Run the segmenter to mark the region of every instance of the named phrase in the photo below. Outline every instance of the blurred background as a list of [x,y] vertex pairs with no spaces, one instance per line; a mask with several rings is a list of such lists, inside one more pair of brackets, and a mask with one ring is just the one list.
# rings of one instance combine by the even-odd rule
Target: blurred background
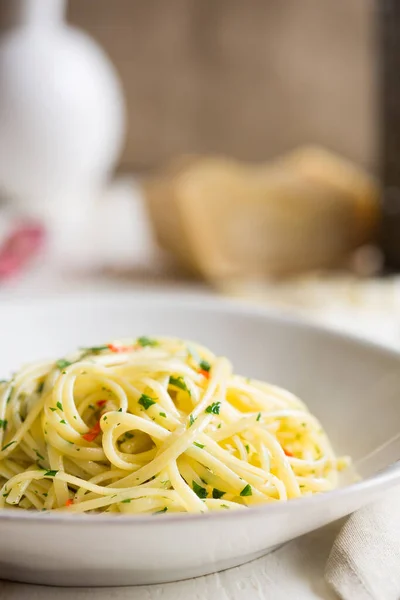
[[398,93],[400,9],[393,0],[168,0],[0,0],[0,293],[4,298],[79,290],[141,289],[180,290],[193,294],[211,293],[240,298],[296,312],[340,326],[345,322],[356,331],[374,327],[386,341],[400,343],[400,292],[396,273],[400,264],[399,125]]

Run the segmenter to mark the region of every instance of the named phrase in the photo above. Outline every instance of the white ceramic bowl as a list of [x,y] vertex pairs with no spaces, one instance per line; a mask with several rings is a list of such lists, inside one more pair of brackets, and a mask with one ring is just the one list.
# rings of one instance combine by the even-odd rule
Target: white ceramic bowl
[[[173,335],[198,341],[231,358],[238,373],[267,380],[286,387],[303,398],[325,426],[337,452],[348,454],[357,462],[400,431],[400,414],[398,397],[400,364],[398,353],[251,307],[213,300],[186,300],[171,296],[123,295],[72,297],[60,300],[0,305],[0,360],[2,375],[20,366],[22,362],[50,356],[60,356],[79,345],[92,345],[114,337],[147,334]],[[350,513],[400,481],[400,468],[391,465],[397,460],[400,446],[394,443],[384,447],[375,457],[363,462],[364,480],[332,492],[305,499],[250,509],[243,512],[226,511],[212,514],[147,517],[88,515],[74,516],[3,510],[0,514],[0,578],[44,584],[106,586],[163,582],[198,576],[237,565],[260,556],[280,544]]]

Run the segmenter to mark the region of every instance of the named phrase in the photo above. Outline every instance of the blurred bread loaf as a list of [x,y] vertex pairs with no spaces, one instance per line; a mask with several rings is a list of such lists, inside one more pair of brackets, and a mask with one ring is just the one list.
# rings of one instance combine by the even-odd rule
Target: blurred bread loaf
[[324,150],[316,148],[306,148],[263,165],[247,164],[221,157],[184,157],[172,163],[147,182],[145,187],[151,218],[160,244],[169,251],[187,268],[210,280],[279,276],[338,264],[357,247],[373,239],[379,219],[379,195],[377,186],[371,177],[350,163]]

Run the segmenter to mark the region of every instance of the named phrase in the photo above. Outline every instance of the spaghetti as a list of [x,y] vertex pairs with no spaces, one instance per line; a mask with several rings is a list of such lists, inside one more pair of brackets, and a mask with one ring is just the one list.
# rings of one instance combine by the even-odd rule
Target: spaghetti
[[68,513],[107,512],[142,514],[180,512],[202,513],[207,511],[233,509],[296,498],[330,490],[337,485],[339,471],[347,465],[347,458],[336,458],[326,435],[318,421],[298,398],[283,389],[233,374],[231,365],[226,358],[217,357],[204,347],[177,339],[140,337],[136,340],[123,340],[96,347],[81,349],[67,358],[27,366],[0,387],[0,507],[59,511]]

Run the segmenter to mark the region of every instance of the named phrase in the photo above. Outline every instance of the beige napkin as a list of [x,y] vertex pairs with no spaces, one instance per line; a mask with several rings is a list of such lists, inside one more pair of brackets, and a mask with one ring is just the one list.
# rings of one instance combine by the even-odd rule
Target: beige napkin
[[389,492],[383,500],[359,510],[350,516],[339,533],[334,543],[326,566],[325,579],[342,600],[400,600],[400,488]]

